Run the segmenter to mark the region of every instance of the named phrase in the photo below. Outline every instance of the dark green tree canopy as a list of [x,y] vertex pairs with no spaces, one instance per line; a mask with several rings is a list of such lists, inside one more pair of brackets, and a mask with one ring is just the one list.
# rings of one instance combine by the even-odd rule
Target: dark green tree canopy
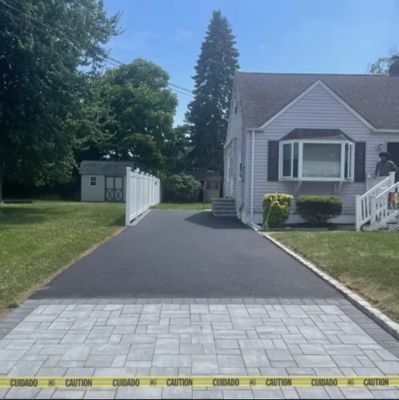
[[51,181],[62,181],[68,179],[74,164],[73,152],[74,138],[65,127],[65,120],[78,111],[85,96],[89,77],[103,64],[106,53],[104,45],[117,31],[118,15],[108,18],[101,0],[2,0],[0,4],[0,92],[0,195],[4,175],[11,176],[20,181],[42,184]]
[[389,72],[390,67],[395,61],[399,60],[399,53],[393,51],[391,56],[383,57],[379,58],[377,61],[370,66],[369,72],[373,74],[388,74]]
[[90,151],[90,158],[100,158],[105,157],[117,160],[132,159],[137,167],[153,172],[170,168],[169,162],[176,158],[177,153],[184,143],[184,134],[179,130],[173,129],[173,120],[177,104],[177,98],[168,87],[169,76],[163,69],[151,62],[137,59],[131,63],[108,71],[96,82],[94,92],[94,101],[88,104],[89,110],[94,110],[95,124],[97,128],[93,130],[93,134],[87,137],[82,147]]
[[210,22],[195,69],[195,82],[194,99],[190,104],[186,119],[192,124],[192,143],[194,147],[192,154],[194,168],[203,169],[210,169],[222,171],[223,165],[223,144],[225,139],[234,75],[238,67],[238,52],[235,47],[236,42],[229,23],[220,11],[215,11]]

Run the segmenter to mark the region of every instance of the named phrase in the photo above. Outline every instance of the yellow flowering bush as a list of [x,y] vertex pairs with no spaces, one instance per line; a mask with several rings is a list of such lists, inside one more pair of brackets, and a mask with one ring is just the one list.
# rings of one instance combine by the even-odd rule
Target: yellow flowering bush
[[268,229],[283,226],[289,215],[291,203],[293,199],[293,195],[282,193],[275,193],[273,194],[265,194],[263,201],[263,228]]

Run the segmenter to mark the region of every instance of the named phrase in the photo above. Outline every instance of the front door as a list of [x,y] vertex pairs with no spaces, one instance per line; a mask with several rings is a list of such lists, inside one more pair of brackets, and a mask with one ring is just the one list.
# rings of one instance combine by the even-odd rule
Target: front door
[[[389,142],[387,145],[387,150],[390,155],[391,160],[399,167],[399,142]],[[396,175],[396,179],[398,182],[399,178],[399,173],[397,173]]]
[[121,177],[106,177],[105,180],[105,201],[114,202],[122,202],[123,200],[123,178]]

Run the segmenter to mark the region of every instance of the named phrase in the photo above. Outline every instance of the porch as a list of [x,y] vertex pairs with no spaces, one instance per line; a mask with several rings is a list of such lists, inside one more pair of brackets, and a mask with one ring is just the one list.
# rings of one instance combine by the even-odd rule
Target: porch
[[395,172],[391,172],[389,176],[383,179],[362,195],[356,196],[356,230],[372,230],[370,231],[378,230],[399,231],[399,181],[395,183]]

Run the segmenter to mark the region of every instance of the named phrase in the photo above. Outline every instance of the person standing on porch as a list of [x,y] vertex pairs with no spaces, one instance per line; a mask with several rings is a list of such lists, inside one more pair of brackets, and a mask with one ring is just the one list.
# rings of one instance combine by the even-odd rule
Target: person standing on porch
[[383,152],[379,153],[380,160],[376,165],[375,173],[375,177],[378,177],[389,176],[390,172],[398,172],[399,169],[397,165],[391,160],[390,161],[390,156],[388,152]]

